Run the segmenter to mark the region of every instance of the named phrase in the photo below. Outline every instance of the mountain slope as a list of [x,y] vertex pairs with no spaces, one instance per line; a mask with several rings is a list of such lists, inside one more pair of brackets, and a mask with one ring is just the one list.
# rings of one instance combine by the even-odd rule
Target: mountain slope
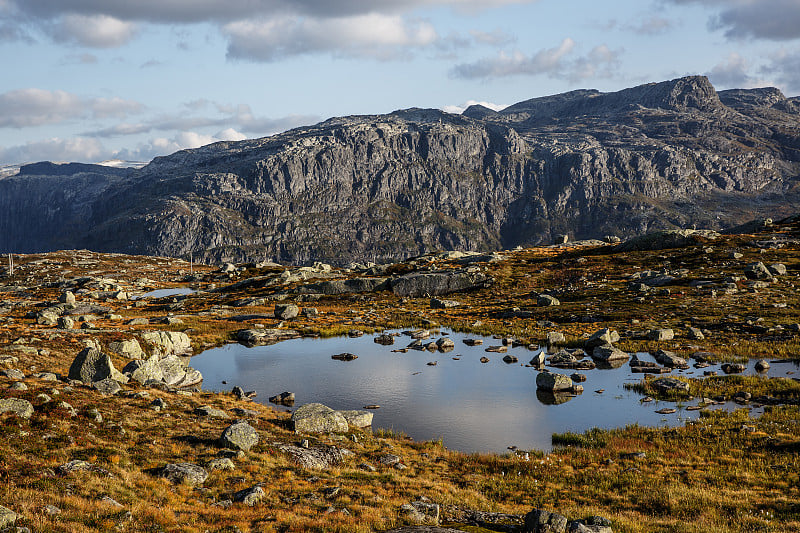
[[774,88],[717,92],[704,77],[689,77],[607,93],[583,90],[520,102],[498,113],[475,105],[460,116],[426,109],[401,110],[387,115],[341,117],[267,138],[215,144],[162,157],[137,170],[83,165],[63,168],[45,164],[23,167],[19,175],[0,179],[0,250],[28,252],[62,247],[179,256],[190,253],[208,260],[353,261],[382,261],[439,248],[488,250],[549,241],[564,233],[576,238],[595,238],[610,234],[625,236],[668,227],[693,225],[716,228],[735,224],[759,215],[778,217],[800,209],[800,108]]

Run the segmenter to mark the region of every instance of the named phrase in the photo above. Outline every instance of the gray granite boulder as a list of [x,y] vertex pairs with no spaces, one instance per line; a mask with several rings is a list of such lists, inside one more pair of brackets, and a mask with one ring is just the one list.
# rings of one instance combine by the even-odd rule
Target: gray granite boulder
[[142,359],[145,354],[136,338],[122,341],[112,342],[108,345],[109,350],[129,359]]
[[409,297],[436,296],[487,287],[493,282],[492,278],[480,272],[472,272],[464,270],[424,273],[413,273],[401,276],[391,281],[391,289],[396,295]]
[[569,376],[557,373],[549,372],[540,372],[536,378],[536,383],[537,389],[553,392],[554,391],[558,391],[571,390],[573,386],[572,380]]
[[94,348],[88,347],[79,353],[73,361],[69,369],[68,378],[80,381],[84,383],[89,384],[109,378],[113,379],[121,383],[128,383],[128,378],[118,371],[117,371],[108,355]]
[[297,305],[290,303],[284,304],[276,304],[274,310],[274,316],[279,319],[286,320],[295,318],[299,315],[300,311],[299,307]]
[[220,438],[220,443],[225,447],[246,451],[250,449],[259,442],[259,436],[256,430],[246,422],[240,421],[228,426],[223,432]]
[[562,515],[548,511],[539,509],[534,509],[524,516],[524,522],[523,531],[527,533],[565,533],[568,521],[566,517]]
[[320,403],[311,403],[299,407],[292,415],[291,420],[295,431],[303,433],[346,433],[348,430],[348,424],[347,420],[342,413],[334,410]]
[[181,332],[161,331],[148,331],[140,334],[140,338],[145,342],[153,347],[153,353],[157,353],[163,356],[170,355],[186,355],[192,353],[191,340],[186,334]]
[[191,463],[179,463],[175,464],[168,464],[158,470],[157,475],[167,479],[175,484],[203,485],[209,474],[204,467]]

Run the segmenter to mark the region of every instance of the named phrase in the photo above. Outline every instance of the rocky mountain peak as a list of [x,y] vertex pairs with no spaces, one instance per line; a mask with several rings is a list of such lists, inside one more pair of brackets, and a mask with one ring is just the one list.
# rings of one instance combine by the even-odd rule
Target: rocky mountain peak
[[348,262],[363,261],[383,262],[440,249],[489,251],[521,245],[548,243],[565,235],[577,239],[630,236],[661,229],[692,226],[717,229],[759,216],[777,219],[800,210],[800,134],[794,102],[773,89],[723,91],[720,97],[705,77],[693,76],[607,93],[586,89],[527,100],[498,112],[474,105],[458,116],[434,109],[407,108],[389,114],[339,117],[269,137],[233,142],[221,142],[155,159],[142,169],[117,169],[92,165],[35,164],[0,180],[0,251],[26,252],[72,248],[189,257],[211,261]]

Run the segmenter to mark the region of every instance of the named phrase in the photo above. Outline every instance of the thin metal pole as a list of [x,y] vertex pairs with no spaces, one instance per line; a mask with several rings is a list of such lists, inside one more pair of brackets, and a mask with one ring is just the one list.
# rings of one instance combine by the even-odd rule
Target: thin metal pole
[[14,268],[13,263],[12,253],[9,253],[8,257],[9,263],[9,271],[10,275],[13,275]]
[[193,255],[191,250],[190,253],[190,274],[193,274]]

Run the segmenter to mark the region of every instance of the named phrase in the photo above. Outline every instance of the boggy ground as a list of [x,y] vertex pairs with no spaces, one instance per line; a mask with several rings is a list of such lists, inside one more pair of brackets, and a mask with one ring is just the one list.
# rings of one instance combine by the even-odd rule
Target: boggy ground
[[[518,531],[522,516],[533,508],[553,510],[573,520],[598,515],[609,518],[615,531],[794,531],[800,530],[800,386],[791,373],[794,365],[773,365],[769,379],[721,376],[705,382],[687,378],[691,388],[679,401],[730,398],[740,391],[778,399],[757,418],[750,418],[747,403],[734,413],[710,412],[684,427],[661,429],[638,427],[555,436],[553,453],[517,450],[506,455],[464,454],[447,450],[439,442],[414,442],[397,433],[353,431],[344,435],[295,435],[286,413],[231,395],[127,385],[113,397],[65,379],[50,381],[33,376],[43,370],[63,376],[86,341],[97,341],[120,369],[128,360],[107,348],[110,342],[129,339],[144,330],[183,331],[191,337],[195,352],[233,340],[238,330],[261,327],[295,331],[305,335],[339,335],[355,328],[368,333],[388,328],[443,325],[460,331],[511,336],[527,343],[544,343],[548,331],[564,333],[567,346],[579,347],[586,336],[605,326],[621,332],[618,347],[626,351],[668,349],[686,357],[700,350],[716,361],[799,359],[800,257],[797,229],[789,224],[761,234],[702,239],[681,248],[624,252],[601,246],[571,246],[513,250],[471,264],[494,279],[492,286],[442,297],[459,301],[459,307],[433,310],[430,298],[400,297],[388,290],[332,296],[300,295],[296,290],[338,273],[349,278],[462,269],[453,254],[431,255],[391,266],[343,272],[262,265],[239,266],[226,271],[173,259],[69,251],[14,257],[15,268],[0,280],[0,369],[19,369],[25,377],[0,377],[0,399],[19,398],[30,401],[35,410],[30,418],[0,413],[0,505],[17,514],[15,526],[37,531],[384,531],[424,519],[402,509],[403,504],[421,501],[440,505],[439,523],[469,531]],[[258,445],[232,458],[233,470],[213,470],[202,485],[174,484],[154,472],[169,463],[206,464],[225,453],[217,439],[233,419],[246,419],[260,433]],[[68,287],[76,293],[78,304],[102,305],[69,330],[37,323],[36,313],[55,303]],[[339,463],[323,469],[305,469],[277,447],[304,439],[313,446],[334,446],[352,451]],[[751,283],[743,274],[746,264],[784,264],[788,270],[767,283]],[[128,297],[158,288],[179,286],[199,289],[188,297],[132,300]],[[282,300],[317,309],[289,320],[274,319],[274,305]],[[659,270],[674,277],[666,286],[645,288],[636,272]],[[254,506],[230,501],[237,491],[261,485],[264,498]],[[648,329],[673,328],[673,341],[647,340]],[[225,411],[229,419],[199,415],[195,410],[206,405]],[[69,474],[58,467],[76,459],[92,466]],[[542,293],[556,297],[560,306],[538,305]],[[648,380],[642,381],[641,393],[655,395]],[[393,454],[405,468],[381,462]],[[706,337],[700,341],[687,328],[696,327]],[[20,381],[28,390],[10,389]]]

